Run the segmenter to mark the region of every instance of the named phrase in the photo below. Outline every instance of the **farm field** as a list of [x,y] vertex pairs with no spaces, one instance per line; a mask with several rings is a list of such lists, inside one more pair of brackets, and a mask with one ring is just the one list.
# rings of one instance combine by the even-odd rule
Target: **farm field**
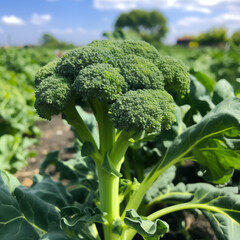
[[[155,237],[165,233],[164,240],[219,239],[234,240],[239,230],[240,216],[240,209],[237,203],[239,196],[236,190],[240,183],[240,149],[239,145],[240,139],[240,60],[239,49],[233,48],[204,47],[192,48],[159,45],[155,48],[161,56],[170,56],[182,61],[187,67],[189,86],[189,91],[185,89],[179,94],[174,87],[168,91],[174,100],[165,110],[169,114],[161,125],[168,125],[165,121],[170,121],[172,128],[161,129],[161,134],[154,135],[154,139],[150,134],[143,137],[133,135],[127,138],[132,141],[125,153],[125,160],[121,169],[117,169],[109,163],[108,157],[103,157],[101,165],[110,175],[118,178],[123,177],[119,190],[120,212],[124,213],[124,207],[135,206],[130,197],[138,198],[137,188],[146,193],[138,213],[130,210],[124,223],[114,222],[114,233],[110,233],[104,223],[104,213],[98,209],[100,203],[97,197],[102,188],[96,189],[99,182],[96,176],[104,175],[99,169],[98,162],[99,156],[95,156],[95,142],[87,137],[88,145],[81,141],[84,137],[64,111],[64,122],[60,114],[53,116],[51,121],[39,117],[34,106],[36,99],[38,112],[43,117],[48,118],[56,113],[55,107],[45,110],[41,109],[53,103],[46,103],[48,96],[38,92],[35,97],[35,89],[41,89],[42,75],[49,74],[48,69],[40,75],[38,71],[49,62],[68,56],[68,51],[57,52],[50,48],[38,47],[19,48],[18,47],[0,48],[0,170],[2,171],[0,181],[0,191],[4,191],[6,185],[11,189],[19,189],[14,198],[9,193],[8,200],[18,202],[17,213],[12,214],[4,225],[0,220],[0,237],[7,228],[12,233],[14,226],[9,223],[22,215],[29,216],[27,210],[21,205],[24,197],[29,195],[29,205],[39,204],[41,210],[47,207],[54,223],[52,229],[46,225],[52,221],[41,212],[43,219],[47,219],[47,223],[34,223],[34,217],[24,217],[19,230],[19,236],[28,229],[32,239],[68,240],[75,239],[98,240],[105,236],[107,240],[118,239],[116,235],[125,240],[123,232],[131,239],[159,239]],[[88,106],[86,113],[81,109],[86,107],[81,101],[76,109],[88,127],[97,143],[96,136],[102,132],[96,126],[96,121]],[[183,204],[189,201],[188,211],[172,213],[166,216],[164,212],[157,212],[163,221],[156,223],[153,211],[160,206],[169,206],[173,203]],[[139,215],[148,215],[155,232],[151,233],[136,221],[145,222]],[[147,176],[155,178],[148,192],[141,184]],[[79,230],[79,221],[71,218],[75,213],[86,227],[86,231]],[[76,207],[87,209],[97,207],[94,211],[84,212],[88,218],[84,218]],[[61,228],[55,224],[60,221],[60,217],[54,212],[54,208],[66,210],[61,211]],[[174,122],[170,118],[170,110],[173,105],[176,109]],[[194,211],[191,205],[204,204],[203,210]],[[226,209],[230,203],[233,207],[225,210],[223,219],[218,215],[222,210],[222,205]],[[168,72],[183,69],[181,64],[176,70],[163,63]],[[122,63],[118,63],[125,78],[125,72],[121,64],[125,66],[126,72],[131,71]],[[108,66],[107,70],[117,78],[118,74]],[[65,74],[64,64],[56,75]],[[208,195],[213,204],[209,206],[204,194]],[[108,149],[108,143],[101,145],[103,138],[99,137],[100,145]],[[120,119],[121,115],[115,114],[113,107],[113,117]],[[71,74],[76,70],[72,69],[66,76],[73,78]],[[91,66],[84,74],[88,77],[91,70]],[[170,224],[180,218],[179,225]],[[52,85],[47,85],[45,92],[50,91]],[[131,226],[133,230],[126,230],[125,225]],[[221,209],[215,213],[210,207]],[[222,197],[224,201],[219,203],[217,197]],[[137,64],[131,67],[140,71]],[[52,102],[58,106],[58,102],[50,98]],[[165,172],[161,169],[162,163],[164,169],[170,166]],[[93,46],[101,48],[96,41]],[[76,63],[75,69],[79,67],[82,63]],[[43,203],[43,198],[52,199]],[[199,225],[208,231],[199,230]],[[101,130],[100,121],[97,116],[98,125]],[[199,199],[193,196],[197,191]],[[42,188],[46,189],[46,193],[41,193]],[[153,67],[150,59],[148,67]],[[108,104],[116,99],[108,99]],[[230,198],[229,202],[225,203],[225,198]],[[225,238],[223,237],[232,234],[233,237]],[[91,59],[82,64],[88,65]],[[158,179],[155,173],[162,174]],[[165,222],[169,223],[170,231],[165,230],[169,227]],[[116,64],[113,57],[111,64]],[[62,99],[62,94],[55,93]],[[18,179],[24,187],[19,186]],[[94,165],[98,166],[97,174]],[[182,87],[180,80],[178,88]],[[182,144],[183,138],[187,144]],[[146,127],[145,132],[151,131]],[[133,62],[126,57],[126,61]],[[230,213],[235,210],[236,215]],[[220,231],[216,224],[220,224]],[[234,227],[234,234],[230,231]],[[35,84],[36,73],[38,77]],[[109,210],[107,205],[104,210]],[[106,63],[100,63],[101,67]],[[122,132],[118,131],[120,137]],[[161,164],[159,159],[163,159]]]

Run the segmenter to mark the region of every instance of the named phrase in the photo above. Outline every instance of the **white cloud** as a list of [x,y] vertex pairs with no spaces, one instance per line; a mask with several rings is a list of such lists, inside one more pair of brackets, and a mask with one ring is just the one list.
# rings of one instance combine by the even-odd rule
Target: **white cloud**
[[138,3],[139,3],[139,0],[94,0],[94,2],[93,3],[95,8],[100,9],[111,9],[126,10],[134,8],[136,8]]
[[154,8],[159,9],[167,9],[171,8],[180,9],[186,11],[199,12],[207,14],[211,14],[215,7],[220,6],[220,5],[225,8],[228,7],[235,5],[240,5],[238,0],[194,0],[190,1],[182,0],[94,0],[93,2],[93,6],[98,9],[107,10],[113,9],[120,10],[125,10],[123,11],[130,10],[136,8],[146,8],[150,9]]
[[196,0],[196,3],[200,4],[198,5],[207,6],[216,6],[216,5],[224,3],[225,4],[239,3],[239,0]]
[[186,17],[184,18],[183,18],[179,20],[178,20],[177,24],[183,26],[190,26],[195,24],[202,23],[203,20],[197,17]]
[[32,15],[30,22],[33,24],[38,25],[42,25],[50,21],[51,21],[52,18],[50,14],[46,14],[40,15],[36,13]]
[[185,8],[186,11],[199,12],[207,14],[210,14],[212,11],[208,8],[202,7],[195,5],[187,5]]
[[230,11],[225,13],[216,15],[215,16],[209,15],[207,17],[203,18],[193,16],[182,18],[176,21],[171,23],[169,27],[169,32],[167,37],[165,41],[165,43],[170,44],[175,44],[177,38],[189,35],[197,35],[203,32],[205,32],[211,29],[219,27],[226,27],[228,30],[228,35],[230,35],[237,30],[239,30],[240,24],[240,15],[238,14],[234,14]]
[[231,29],[233,25],[234,26],[240,26],[240,15],[235,15],[230,12],[222,14],[205,18],[201,18],[193,16],[189,17],[186,17],[178,20],[175,24],[179,25],[184,28],[195,29],[193,28],[199,29],[200,26],[202,30],[202,26],[204,26],[206,30],[205,31],[210,29],[214,27],[226,27],[227,29]]
[[17,17],[13,15],[8,15],[10,16],[3,16],[1,19],[3,23],[10,25],[23,25],[25,24],[24,20],[21,20],[23,19]]
[[[218,16],[213,19],[215,21],[213,22],[219,23],[223,23],[223,24],[227,22],[239,22],[239,23],[240,24],[240,19],[240,15],[235,15],[231,13],[224,13],[226,14],[222,14]],[[239,25],[239,28],[240,26],[240,25]]]

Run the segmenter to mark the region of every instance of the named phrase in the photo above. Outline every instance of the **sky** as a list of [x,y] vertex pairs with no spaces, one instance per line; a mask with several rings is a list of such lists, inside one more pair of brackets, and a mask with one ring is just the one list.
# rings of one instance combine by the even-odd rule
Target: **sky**
[[206,32],[214,27],[226,27],[230,36],[234,31],[240,30],[240,0],[0,0],[0,46],[8,44],[13,45],[39,44],[41,37],[44,33],[48,33],[60,40],[69,42],[78,45],[84,45],[94,40],[103,38],[102,33],[108,31],[112,31],[117,17],[123,12],[128,12],[134,9],[157,10],[164,14],[167,20],[169,31],[164,41],[167,44],[174,44],[177,38],[187,35],[196,35],[202,32]]

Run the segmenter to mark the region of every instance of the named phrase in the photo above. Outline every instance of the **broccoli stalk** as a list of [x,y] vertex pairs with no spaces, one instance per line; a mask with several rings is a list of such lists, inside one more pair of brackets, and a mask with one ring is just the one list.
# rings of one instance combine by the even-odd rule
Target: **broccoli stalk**
[[[52,115],[61,114],[66,121],[75,128],[82,143],[82,153],[95,160],[99,183],[99,198],[101,211],[106,213],[106,222],[103,226],[105,240],[114,240],[120,237],[112,231],[115,222],[121,218],[119,194],[119,180],[121,176],[121,168],[125,154],[130,145],[148,136],[154,136],[160,133],[162,129],[170,129],[175,120],[175,109],[172,96],[168,92],[177,91],[184,95],[189,89],[189,77],[188,70],[182,63],[177,60],[159,55],[158,51],[150,45],[141,41],[95,41],[85,47],[69,51],[59,61],[48,64],[37,73],[35,82],[36,86],[35,93],[36,97],[35,108],[40,116],[50,120]],[[99,144],[97,144],[93,136],[76,109],[77,104],[84,108],[90,108],[95,116],[98,125],[99,137]],[[139,198],[143,198],[143,192]]]

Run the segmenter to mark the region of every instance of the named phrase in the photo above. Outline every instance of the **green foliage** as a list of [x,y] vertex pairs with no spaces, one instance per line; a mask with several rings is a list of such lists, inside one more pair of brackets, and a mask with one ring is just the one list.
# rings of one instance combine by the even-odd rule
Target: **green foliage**
[[75,47],[73,44],[66,43],[58,40],[53,36],[50,34],[46,33],[42,35],[40,42],[43,47],[57,49],[71,49]]
[[134,229],[146,240],[158,240],[159,238],[167,233],[169,229],[169,225],[165,222],[158,219],[154,222],[147,219],[145,219],[139,216],[137,212],[135,210],[131,209],[132,210],[127,211],[126,216],[124,220],[126,224]]
[[151,11],[139,10],[133,10],[128,13],[122,13],[118,18],[116,21],[115,25],[115,29],[122,28],[127,28],[132,30],[139,34],[142,40],[149,42],[157,41],[161,41],[165,36],[168,30],[166,25],[167,21],[164,15],[161,13],[155,10]]
[[9,49],[0,48],[0,86],[1,90],[0,95],[0,140],[1,144],[0,157],[0,170],[7,170],[13,173],[25,166],[27,158],[34,156],[34,153],[27,150],[30,145],[36,143],[35,137],[39,134],[39,130],[34,126],[36,121],[39,119],[34,108],[34,103],[35,99],[34,92],[34,77],[38,69],[43,65],[54,58],[53,52],[42,49],[41,50],[32,48],[7,48]]
[[239,45],[240,47],[240,31],[237,31],[233,33],[230,40],[232,44],[233,44],[238,47]]
[[209,80],[209,84],[214,81],[218,81],[222,79],[225,79],[230,82],[236,92],[239,88],[239,84],[236,80],[239,78],[240,70],[239,65],[240,67],[240,57],[238,53],[238,49],[230,45],[230,48],[212,48],[208,47],[190,48],[186,48],[179,46],[162,46],[158,47],[160,54],[165,55],[173,56],[176,58],[181,60],[196,72],[201,72],[208,76]]
[[[9,239],[13,240],[17,238],[20,239],[29,239],[33,240],[44,239],[49,239],[53,240],[62,239],[66,240],[70,239],[62,232],[59,225],[60,217],[59,211],[56,209],[62,207],[67,204],[71,203],[71,202],[65,189],[61,183],[56,184],[49,178],[45,178],[41,183],[37,183],[29,189],[20,186],[16,186],[14,178],[3,178],[4,173],[1,173],[0,180],[0,192],[1,190],[0,198],[1,206],[0,204],[1,211],[0,233],[1,239],[5,240]],[[9,185],[13,190],[11,194],[8,187]],[[45,190],[42,192],[43,186]]]
[[42,66],[53,60],[55,56],[53,51],[49,51],[48,49],[40,48],[41,49],[35,48],[17,48],[11,47],[13,48],[0,48],[0,65],[4,66],[8,71],[12,71],[16,73],[23,73],[30,82],[32,82],[36,73],[40,66]]
[[[146,199],[148,210],[157,205],[159,206],[174,202],[176,204],[163,209],[158,212],[159,217],[163,214],[170,213],[184,209],[191,209],[196,214],[203,214],[210,223],[218,239],[224,240],[229,239],[235,239],[239,233],[239,217],[240,211],[238,202],[239,198],[237,187],[215,187],[207,183],[187,184],[179,183],[175,186],[172,182],[176,169],[172,168],[167,174],[172,176],[168,178],[169,182],[164,181],[163,177],[169,177],[164,175],[158,179],[152,187],[147,193],[147,197]],[[193,209],[198,208],[198,212]],[[161,184],[163,180],[165,184]]]
[[197,35],[196,40],[201,44],[199,45],[217,46],[219,44],[223,44],[227,42],[227,29],[223,28],[214,28],[204,33],[201,33],[198,37]]
[[26,137],[21,136],[20,134],[16,135],[5,134],[0,137],[0,170],[7,170],[12,173],[14,173],[18,170],[19,170],[24,166],[27,164],[26,159],[30,157],[35,156],[35,152],[27,151],[27,148],[37,142],[37,140]]
[[112,32],[104,32],[102,35],[108,39],[111,40],[140,40],[142,39],[140,35],[135,31],[130,29],[128,30],[124,30],[121,28],[117,28]]
[[[178,126],[177,130],[178,134],[166,152],[156,158],[157,162],[152,162],[151,168],[146,170],[144,180],[140,183],[135,180],[131,181],[132,177],[129,171],[130,179],[123,179],[116,170],[116,166],[110,157],[105,157],[101,167],[103,171],[98,171],[98,166],[90,157],[81,157],[80,151],[73,160],[63,162],[58,157],[58,152],[51,153],[45,159],[40,168],[40,175],[35,176],[33,185],[28,189],[23,188],[11,177],[2,173],[0,191],[3,191],[0,198],[0,206],[7,202],[7,206],[16,209],[17,215],[8,214],[5,220],[1,214],[0,237],[9,237],[6,232],[13,234],[18,225],[17,237],[24,237],[27,233],[34,239],[49,239],[54,240],[58,237],[62,239],[78,239],[99,240],[104,238],[97,230],[100,223],[107,227],[109,223],[108,212],[102,211],[101,199],[98,192],[101,185],[101,174],[108,174],[114,179],[121,177],[122,181],[119,184],[119,197],[123,198],[121,202],[122,208],[121,215],[116,218],[111,226],[113,232],[111,236],[116,239],[131,239],[137,232],[145,239],[156,239],[170,231],[167,223],[161,220],[163,216],[183,210],[189,210],[204,214],[211,225],[218,239],[229,240],[234,240],[239,231],[240,220],[239,215],[239,196],[237,192],[237,188],[231,187],[213,186],[207,183],[187,184],[180,183],[174,184],[176,169],[173,165],[185,159],[194,159],[201,167],[205,178],[211,181],[226,182],[231,175],[233,168],[238,168],[239,152],[238,148],[240,124],[239,119],[239,98],[227,98],[206,115],[199,123],[188,128],[182,126],[181,120],[187,110],[183,108],[176,116],[178,120],[174,126]],[[58,181],[53,182],[45,172],[49,165],[54,165],[60,174],[60,179],[66,183],[65,187]],[[197,155],[195,150],[199,151],[220,153],[215,163],[213,156],[209,158]],[[217,150],[208,146],[212,142],[218,142],[221,149]],[[137,165],[140,165],[141,157],[150,160],[150,156],[144,156],[140,153]],[[106,178],[103,183],[106,190],[107,182]],[[126,177],[126,167],[122,174]],[[38,218],[33,216],[38,212]],[[116,198],[113,206],[116,207]],[[89,120],[92,114],[88,114]],[[107,235],[105,231],[105,240]]]

